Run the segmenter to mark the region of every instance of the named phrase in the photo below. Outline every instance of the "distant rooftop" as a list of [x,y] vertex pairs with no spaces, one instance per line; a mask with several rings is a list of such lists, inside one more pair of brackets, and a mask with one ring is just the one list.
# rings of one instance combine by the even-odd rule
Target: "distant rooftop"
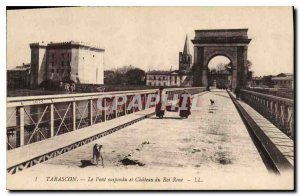
[[24,62],[23,65],[19,66],[17,66],[13,68],[8,69],[7,71],[25,71],[30,69],[31,64],[29,63],[25,64]]
[[53,48],[62,47],[82,47],[99,51],[105,51],[105,49],[100,47],[100,46],[93,45],[88,43],[76,41],[70,40],[72,41],[62,42],[54,42],[46,43],[42,41],[42,42],[31,43],[30,46],[31,47]]
[[156,75],[166,75],[170,73],[171,72],[173,71],[158,70],[154,70],[152,71],[148,71],[147,74]]
[[293,74],[291,73],[281,73],[276,76],[278,77],[284,77],[289,76],[293,76]]
[[177,70],[170,71],[164,70],[152,70],[154,71],[149,71],[145,74],[150,75],[165,75],[180,74],[187,74],[183,71]]
[[283,77],[272,77],[272,80],[293,80],[293,77],[291,76],[287,76]]
[[264,79],[260,76],[258,77],[252,77],[252,80],[260,80]]

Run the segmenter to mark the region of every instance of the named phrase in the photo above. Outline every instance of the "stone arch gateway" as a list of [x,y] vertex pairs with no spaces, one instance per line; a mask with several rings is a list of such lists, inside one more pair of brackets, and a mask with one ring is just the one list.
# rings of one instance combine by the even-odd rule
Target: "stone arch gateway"
[[208,86],[208,64],[211,59],[216,56],[220,55],[225,56],[231,60],[232,66],[232,89],[234,89],[238,86],[242,87],[246,85],[247,81],[247,75],[248,71],[247,64],[247,55],[248,45],[252,39],[249,39],[247,33],[249,29],[218,29],[216,30],[195,30],[195,38],[191,41],[194,45],[194,54],[193,77],[193,86]]

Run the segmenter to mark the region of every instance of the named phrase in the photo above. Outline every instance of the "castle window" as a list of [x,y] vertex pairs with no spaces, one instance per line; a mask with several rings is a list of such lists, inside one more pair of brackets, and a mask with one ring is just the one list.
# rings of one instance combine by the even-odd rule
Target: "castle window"
[[54,69],[53,70],[52,68],[51,73],[54,73]]
[[64,62],[62,60],[61,64],[62,68],[64,66]]

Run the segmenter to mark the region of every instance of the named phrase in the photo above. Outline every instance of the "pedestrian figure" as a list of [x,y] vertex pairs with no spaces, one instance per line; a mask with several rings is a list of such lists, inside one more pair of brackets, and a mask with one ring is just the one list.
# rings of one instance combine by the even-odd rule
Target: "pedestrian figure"
[[61,81],[59,85],[59,90],[64,90],[64,83]]
[[210,91],[210,87],[209,84],[206,88],[207,91]]
[[75,83],[72,83],[70,87],[72,93],[73,92],[74,92],[76,88],[76,87]]
[[71,84],[67,83],[65,85],[65,90],[66,92],[70,92],[70,85]]
[[240,87],[238,85],[235,90],[236,99],[240,99]]
[[163,94],[164,92],[162,87],[161,87],[158,92],[159,100],[160,101],[156,104],[155,113],[156,111],[156,116],[160,118],[164,118],[163,117],[165,113],[165,109],[162,107],[166,104],[163,104],[164,98]]
[[101,152],[102,145],[96,144],[93,146],[93,165],[94,163],[97,167],[98,166],[99,160],[99,158],[101,158],[101,162],[103,167],[104,167],[103,158]]
[[181,94],[178,105],[179,105],[179,114],[181,118],[188,118],[188,117],[191,113],[191,99],[189,93],[186,91],[185,90],[183,94]]

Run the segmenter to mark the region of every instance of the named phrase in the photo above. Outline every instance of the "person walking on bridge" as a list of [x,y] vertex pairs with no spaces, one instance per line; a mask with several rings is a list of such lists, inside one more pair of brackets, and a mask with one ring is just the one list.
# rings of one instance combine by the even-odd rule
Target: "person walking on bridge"
[[179,104],[178,102],[179,108],[179,114],[181,118],[188,118],[188,117],[191,113],[191,99],[190,94],[186,91],[184,91],[184,93],[180,95]]
[[162,118],[163,118],[163,117],[165,113],[165,109],[163,108],[165,105],[164,103],[163,105],[164,97],[164,91],[162,87],[160,87],[158,93],[159,100],[157,104],[156,105],[155,112],[157,117]]
[[238,85],[235,90],[236,99],[240,99],[240,87]]

